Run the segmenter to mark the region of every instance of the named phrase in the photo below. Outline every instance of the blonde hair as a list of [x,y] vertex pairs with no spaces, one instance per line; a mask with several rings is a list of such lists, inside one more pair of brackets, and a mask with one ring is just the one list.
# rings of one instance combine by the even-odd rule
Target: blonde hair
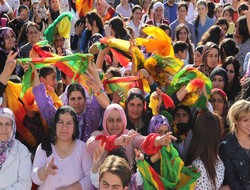
[[237,129],[235,123],[241,120],[245,117],[246,117],[249,112],[250,114],[250,102],[245,100],[240,100],[236,102],[231,106],[231,107],[228,112],[228,114],[227,116],[230,127],[230,131],[231,133],[235,133],[236,129]]

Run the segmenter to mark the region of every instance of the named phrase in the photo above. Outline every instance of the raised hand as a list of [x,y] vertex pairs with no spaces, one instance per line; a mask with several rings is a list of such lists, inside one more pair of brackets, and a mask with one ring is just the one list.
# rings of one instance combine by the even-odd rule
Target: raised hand
[[141,152],[140,150],[136,149],[134,150],[135,154],[135,159],[137,163],[140,159],[141,160],[143,161],[144,160],[144,156]]
[[173,135],[172,137],[172,132],[170,132],[166,133],[166,134],[162,136],[158,136],[155,140],[155,146],[160,146],[158,145],[165,146],[169,146],[172,141],[173,140],[177,140],[177,137],[176,139]]
[[99,141],[99,145],[98,146],[95,150],[93,154],[93,165],[96,164],[98,164],[99,165],[103,155],[104,155],[105,150],[106,142],[102,143],[103,142]]
[[54,157],[52,157],[51,161],[46,165],[44,171],[45,169],[45,174],[48,175],[56,175],[57,173],[58,168],[54,163]]
[[13,72],[16,66],[16,61],[15,59],[18,54],[18,52],[10,51],[7,57],[7,59],[5,63],[4,71],[2,71],[6,73],[4,74],[8,74],[11,75]]
[[128,145],[128,143],[138,134],[135,130],[134,132],[127,134],[125,134],[121,136],[116,138],[114,142],[114,145],[117,146],[124,146]]

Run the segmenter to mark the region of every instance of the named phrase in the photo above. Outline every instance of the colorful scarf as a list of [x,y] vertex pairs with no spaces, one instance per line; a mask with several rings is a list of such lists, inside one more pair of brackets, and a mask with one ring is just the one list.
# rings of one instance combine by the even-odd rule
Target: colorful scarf
[[[69,76],[74,81],[76,81],[82,78],[82,74],[87,70],[89,57],[92,57],[92,54],[85,54],[77,53],[72,55],[66,56],[59,56],[57,55],[41,49],[40,46],[44,45],[48,42],[45,41],[35,44],[32,50],[39,56],[35,58],[27,58],[17,59],[17,63],[25,63],[23,64],[30,62],[34,63],[35,67],[38,69],[44,67],[48,65],[54,65]],[[28,88],[32,86],[33,79],[32,74],[32,69],[31,66],[25,74],[24,74],[22,82],[22,91],[19,97],[23,97]]]
[[146,161],[138,161],[137,166],[142,176],[144,185],[144,189],[151,190],[162,190],[166,189],[170,190],[177,189],[185,190],[194,189],[197,180],[200,176],[200,174],[194,166],[190,167],[185,167],[183,162],[179,156],[178,151],[174,148],[172,144],[168,147],[163,146],[160,152],[161,171],[159,175]]

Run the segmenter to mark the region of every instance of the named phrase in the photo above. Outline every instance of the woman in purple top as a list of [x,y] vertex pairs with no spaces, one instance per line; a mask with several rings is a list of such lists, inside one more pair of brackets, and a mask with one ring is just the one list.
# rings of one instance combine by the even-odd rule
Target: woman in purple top
[[[86,142],[89,137],[93,131],[97,130],[103,113],[103,108],[105,109],[109,104],[110,101],[102,89],[102,84],[96,71],[93,65],[93,63],[89,63],[88,72],[90,77],[87,81],[87,85],[92,89],[94,96],[88,97],[88,93],[86,89],[81,85],[77,83],[69,85],[65,91],[63,95],[63,101],[64,105],[68,105],[74,108],[76,112],[77,116],[78,124],[80,132],[80,139]],[[51,98],[46,94],[46,88],[44,84],[39,82],[38,74],[35,74],[33,89],[33,93],[38,106],[39,110],[43,117],[48,123],[50,125],[55,114],[56,110],[53,103]]]

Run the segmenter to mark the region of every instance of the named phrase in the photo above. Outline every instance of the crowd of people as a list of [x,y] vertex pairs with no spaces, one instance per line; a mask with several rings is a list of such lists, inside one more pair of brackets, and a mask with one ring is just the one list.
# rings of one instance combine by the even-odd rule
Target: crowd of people
[[[92,0],[86,1],[64,0],[0,0],[0,166],[0,189],[37,190],[74,190],[115,189],[120,190],[177,189],[184,184],[187,189],[208,190],[250,190],[250,16],[249,1],[241,0]],[[82,74],[78,70],[62,69],[63,59],[75,55],[83,55],[86,66]],[[194,185],[190,185],[174,172],[185,172],[170,166],[174,159],[183,164],[186,170],[193,167]],[[45,64],[41,66],[51,56],[62,59],[55,64]],[[148,176],[142,169],[145,165],[151,169]],[[111,39],[117,44],[111,46],[104,43]],[[119,87],[118,81],[124,83],[125,87]],[[152,43],[154,47],[149,47],[153,39],[158,43]],[[23,91],[28,82],[31,87]],[[82,10],[92,9],[82,15]],[[169,43],[161,44],[162,39]],[[165,157],[167,152],[170,158]]]

